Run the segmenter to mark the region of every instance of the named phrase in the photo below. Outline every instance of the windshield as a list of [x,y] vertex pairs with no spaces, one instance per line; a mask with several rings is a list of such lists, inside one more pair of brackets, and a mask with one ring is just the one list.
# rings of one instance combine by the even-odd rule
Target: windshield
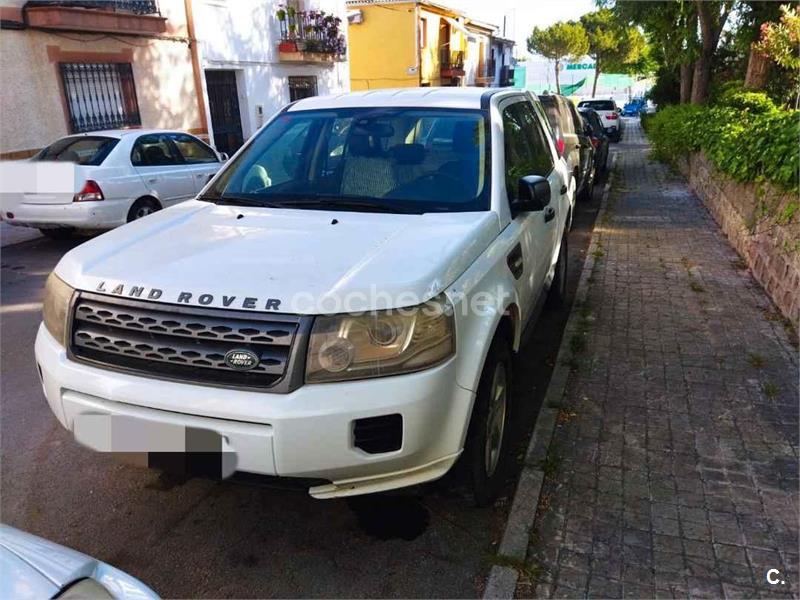
[[591,108],[595,110],[611,111],[615,111],[615,106],[613,101],[609,100],[590,100],[588,101],[581,101],[577,106],[582,107]]
[[64,138],[57,141],[40,151],[33,159],[39,161],[59,161],[75,163],[81,165],[96,166],[100,165],[120,140],[113,138],[96,136],[88,137]]
[[333,210],[366,210],[407,213],[476,211],[488,209],[488,141],[482,112],[450,109],[370,108],[285,112],[272,121],[233,162],[201,199],[219,202],[295,208],[323,208]]

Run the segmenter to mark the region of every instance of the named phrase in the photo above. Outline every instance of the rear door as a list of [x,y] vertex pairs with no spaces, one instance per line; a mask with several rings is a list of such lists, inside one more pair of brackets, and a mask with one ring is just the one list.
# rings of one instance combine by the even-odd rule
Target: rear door
[[166,132],[141,135],[134,143],[131,154],[131,163],[149,191],[153,191],[164,206],[168,206],[193,197],[195,193],[195,185],[193,179],[193,174],[187,167],[177,147]]
[[557,96],[556,99],[558,109],[559,123],[565,146],[564,154],[566,161],[571,173],[575,176],[576,182],[576,189],[580,188],[582,180],[582,174],[580,148],[580,143],[575,128],[575,124],[568,105],[569,101],[561,96]]
[[520,213],[514,218],[509,226],[516,229],[516,237],[519,241],[518,246],[512,250],[512,254],[519,254],[520,261],[515,263],[517,256],[509,256],[509,265],[519,264],[519,273],[515,272],[517,291],[522,307],[522,318],[525,323],[533,310],[550,268],[553,251],[553,231],[557,229],[557,199],[562,184],[554,168],[553,156],[543,130],[529,100],[519,97],[500,103],[504,136],[506,193],[509,203],[517,199],[519,178],[529,175],[539,175],[547,178],[551,186],[551,203],[542,211]]
[[194,185],[194,193],[199,193],[206,184],[219,170],[221,163],[216,153],[211,148],[195,137],[184,133],[170,133],[170,138],[176,145],[184,162],[185,167],[191,174]]
[[591,171],[593,159],[593,148],[590,138],[586,132],[586,126],[576,107],[571,101],[567,101],[568,106],[575,127],[579,148],[581,176],[581,181],[585,181]]

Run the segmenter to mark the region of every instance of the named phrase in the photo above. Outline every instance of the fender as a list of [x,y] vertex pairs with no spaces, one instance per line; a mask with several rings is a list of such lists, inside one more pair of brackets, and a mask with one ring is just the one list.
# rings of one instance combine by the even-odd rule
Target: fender
[[471,391],[477,390],[484,361],[496,330],[505,314],[510,314],[513,326],[512,346],[514,351],[518,351],[521,340],[520,303],[512,274],[505,259],[518,240],[514,237],[512,228],[506,228],[484,252],[445,292],[453,305],[456,329],[457,355],[456,384]]

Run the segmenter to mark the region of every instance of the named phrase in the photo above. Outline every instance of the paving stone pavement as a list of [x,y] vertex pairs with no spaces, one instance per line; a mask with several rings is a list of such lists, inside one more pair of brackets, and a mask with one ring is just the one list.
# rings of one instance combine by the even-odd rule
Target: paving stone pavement
[[[599,248],[586,303],[579,308],[583,335],[569,341],[575,359],[548,457],[543,463],[547,477],[528,551],[534,581],[518,583],[517,596],[566,598],[589,597],[686,597],[771,598],[798,597],[800,582],[798,571],[798,357],[790,338],[767,296],[745,269],[708,212],[679,175],[649,158],[647,144],[637,121],[630,121],[618,153],[616,172],[605,216],[596,223]],[[767,570],[779,569],[777,586],[767,583]]]

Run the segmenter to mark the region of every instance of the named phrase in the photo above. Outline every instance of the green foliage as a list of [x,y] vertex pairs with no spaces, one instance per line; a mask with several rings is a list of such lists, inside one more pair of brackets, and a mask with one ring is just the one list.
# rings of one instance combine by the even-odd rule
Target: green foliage
[[584,14],[579,20],[586,32],[589,46],[587,54],[595,59],[597,65],[602,67],[604,72],[627,72],[635,70],[645,51],[646,43],[644,36],[637,28],[628,26],[626,22],[610,9],[602,8],[596,11]]
[[786,5],[781,7],[782,15],[778,23],[766,23],[761,30],[761,39],[758,45],[758,50],[766,54],[782,67],[795,70],[800,69],[800,15],[795,8]]
[[722,94],[718,103],[710,106],[678,105],[666,107],[648,120],[646,128],[647,134],[653,144],[654,155],[659,159],[672,164],[694,151],[702,151],[720,170],[738,181],[768,181],[790,190],[796,190],[800,182],[800,152],[797,141],[800,137],[800,111],[777,109],[765,94],[730,90]]
[[570,57],[577,58],[586,54],[589,49],[588,38],[584,29],[580,24],[572,22],[558,22],[546,28],[535,27],[527,41],[528,50],[533,53],[537,53],[550,59],[558,61]]

